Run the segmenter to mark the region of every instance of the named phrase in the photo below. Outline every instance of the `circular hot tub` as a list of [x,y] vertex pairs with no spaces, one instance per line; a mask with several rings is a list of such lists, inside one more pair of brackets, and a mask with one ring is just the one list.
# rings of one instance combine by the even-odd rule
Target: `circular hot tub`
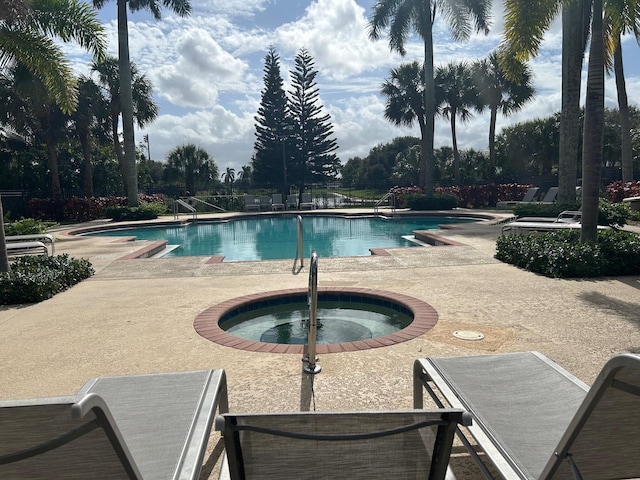
[[[369,289],[318,288],[317,353],[325,353],[360,350],[392,345],[412,339],[433,328],[437,321],[437,312],[429,305],[412,297],[396,293]],[[244,350],[289,353],[302,353],[306,338],[308,315],[306,288],[262,293],[236,298],[211,307],[197,317],[193,326],[200,335],[216,343]]]

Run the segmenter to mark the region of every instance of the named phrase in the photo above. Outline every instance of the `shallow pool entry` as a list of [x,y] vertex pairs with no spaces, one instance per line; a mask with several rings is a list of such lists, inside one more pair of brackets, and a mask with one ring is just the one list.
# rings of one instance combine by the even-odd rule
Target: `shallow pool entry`
[[[389,346],[414,339],[434,328],[438,318],[437,312],[428,304],[413,297],[397,293],[363,288],[319,287],[318,291],[317,354],[354,351]],[[309,314],[306,289],[290,289],[256,294],[231,299],[213,306],[196,317],[193,327],[201,336],[217,344],[248,351],[279,353],[303,353],[306,344]]]
[[[359,341],[384,336],[406,328],[413,320],[413,313],[404,306],[388,301],[350,295],[341,300],[326,300],[319,294],[317,321],[317,344],[327,344]],[[219,322],[221,328],[231,334],[246,339],[268,343],[291,344],[306,344],[309,315],[306,299],[300,297],[296,303],[291,303],[289,299],[283,299],[283,303],[274,305],[272,301],[262,303],[257,301],[251,310],[241,313],[228,315]],[[334,294],[328,297],[338,296]]]

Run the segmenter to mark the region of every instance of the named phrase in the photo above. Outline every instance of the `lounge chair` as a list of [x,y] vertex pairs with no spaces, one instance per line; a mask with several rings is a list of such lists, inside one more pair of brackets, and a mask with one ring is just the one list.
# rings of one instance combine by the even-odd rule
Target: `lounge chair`
[[521,203],[531,203],[535,197],[538,192],[539,188],[535,187],[529,188],[521,201],[503,201],[497,202],[496,207],[505,207],[514,206]]
[[455,430],[458,424],[468,425],[469,416],[461,410],[442,410],[431,411],[358,412],[338,413],[311,412],[276,414],[221,415],[216,420],[216,427],[224,436],[227,462],[223,465],[221,477],[233,480],[256,479],[298,479],[307,477],[325,479],[379,478],[384,479],[445,479]]
[[274,210],[284,210],[285,206],[283,202],[282,201],[282,194],[272,194],[271,199],[271,209]]
[[252,210],[259,211],[260,209],[260,201],[258,197],[253,195],[246,195],[245,193],[244,197],[245,201],[245,211],[254,211]]
[[301,209],[313,209],[314,205],[312,199],[312,195],[309,193],[304,193],[301,195],[301,199],[299,207]]
[[550,187],[543,198],[539,203],[543,204],[550,203],[554,203],[556,200],[559,188],[560,187]]
[[458,428],[458,435],[487,477],[492,478],[488,468],[484,465],[474,448],[479,448],[504,479],[608,479],[639,478],[640,472],[640,355],[625,354],[614,357],[605,365],[591,388],[538,352],[418,359],[414,366],[414,408],[422,407],[423,386],[438,405],[469,410],[474,424],[466,429],[478,447]]
[[226,379],[223,369],[136,376],[98,378],[88,382],[75,396],[0,402],[0,479],[48,479],[77,480],[89,478],[104,479],[198,479],[216,409],[224,412],[228,411]]
[[32,254],[35,254],[48,256],[48,248],[43,242],[39,241],[24,241],[22,242],[7,242],[5,243],[8,255],[12,256]]
[[260,196],[259,197],[259,209],[262,210],[266,211],[271,210],[271,196],[262,195]]
[[286,200],[286,209],[297,209],[298,207],[298,196],[295,194],[288,194]]
[[[548,232],[558,230],[574,230],[581,229],[581,223],[578,221],[556,221],[552,222],[548,221],[525,221],[517,220],[504,225],[503,226],[501,232],[502,236],[517,234],[523,234],[543,232]],[[597,230],[609,230],[610,226],[602,226],[598,225]]]
[[5,236],[6,243],[25,242],[35,241],[50,245],[51,247],[51,255],[55,255],[55,240],[53,235],[49,234],[26,234],[24,235],[13,235]]

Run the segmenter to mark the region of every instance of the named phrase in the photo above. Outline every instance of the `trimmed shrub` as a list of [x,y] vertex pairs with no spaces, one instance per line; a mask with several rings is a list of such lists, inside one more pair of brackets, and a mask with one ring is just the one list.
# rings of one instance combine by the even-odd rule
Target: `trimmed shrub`
[[5,231],[5,235],[9,236],[14,235],[18,235],[41,234],[46,232],[48,228],[58,225],[56,222],[46,222],[30,218],[25,218],[12,222],[4,223]]
[[12,304],[35,303],[45,300],[93,275],[94,270],[90,262],[84,259],[73,259],[67,254],[48,257],[44,256],[25,256],[15,259],[11,266],[10,273],[0,273],[0,304]]
[[456,196],[449,194],[435,194],[431,196],[420,194],[410,194],[406,196],[406,205],[412,210],[449,210],[458,206],[458,199]]
[[513,209],[513,213],[520,217],[529,216],[542,217],[557,217],[562,212],[568,210],[578,210],[580,207],[580,203],[554,203],[548,204],[526,203],[522,203],[514,206]]
[[607,200],[613,203],[620,203],[624,198],[640,196],[640,181],[625,182],[619,181],[614,181],[606,187],[606,196]]
[[119,206],[107,207],[105,210],[105,216],[111,218],[115,221],[127,221],[148,220],[157,218],[161,214],[166,212],[166,207],[164,204],[154,203],[142,203],[137,207]]
[[636,275],[640,273],[640,237],[634,233],[617,230],[599,231],[597,242],[580,242],[580,232],[577,230],[548,232],[540,235],[515,235],[500,237],[497,241],[497,259],[535,273],[557,278],[584,278],[605,276]]

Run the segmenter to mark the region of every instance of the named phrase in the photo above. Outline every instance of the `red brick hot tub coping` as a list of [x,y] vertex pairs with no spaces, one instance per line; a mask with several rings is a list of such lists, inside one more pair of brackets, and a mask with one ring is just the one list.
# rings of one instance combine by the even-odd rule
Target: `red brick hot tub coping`
[[[403,329],[394,333],[375,338],[351,342],[328,344],[318,344],[316,350],[318,354],[336,353],[370,349],[393,345],[416,338],[432,329],[438,321],[438,315],[435,309],[426,303],[413,297],[393,292],[362,288],[318,287],[318,293],[334,293],[349,294],[395,302],[403,306],[412,312],[414,317],[412,323]],[[219,321],[226,313],[245,304],[268,299],[275,299],[301,295],[307,293],[307,289],[301,288],[258,293],[231,299],[213,306],[209,308],[197,316],[194,322],[194,329],[204,338],[220,345],[247,351],[277,353],[302,354],[306,346],[301,344],[292,345],[261,342],[243,339],[232,335],[220,328]]]

